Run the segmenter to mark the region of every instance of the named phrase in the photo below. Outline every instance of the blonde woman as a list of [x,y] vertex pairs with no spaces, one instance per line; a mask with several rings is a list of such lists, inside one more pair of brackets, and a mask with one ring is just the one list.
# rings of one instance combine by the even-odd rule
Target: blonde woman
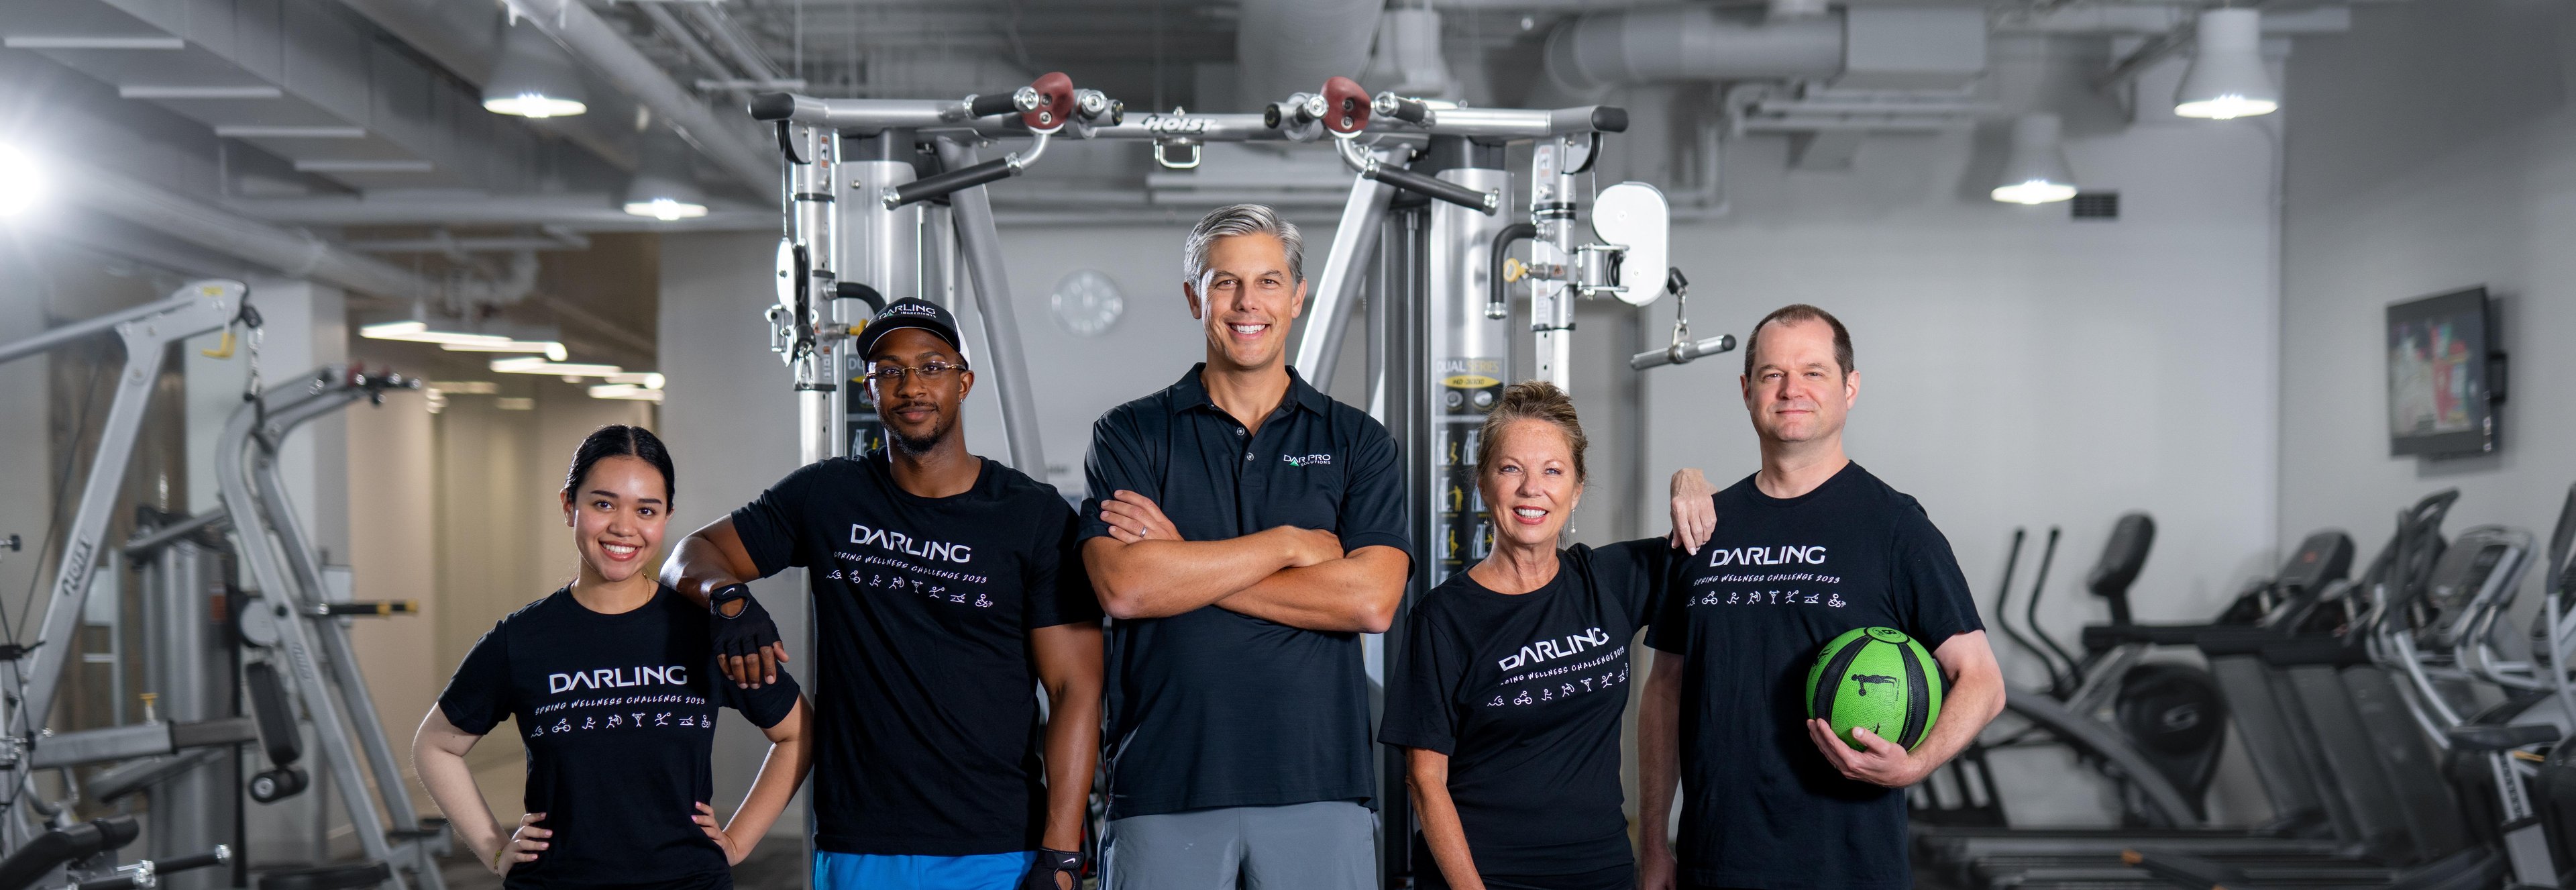
[[1584,491],[1586,438],[1568,395],[1548,382],[1532,381],[1511,385],[1484,422],[1477,459],[1477,483],[1496,525],[1491,555],[1424,595],[1409,621],[1400,669],[1390,686],[1381,741],[1407,748],[1408,772],[1421,830],[1414,841],[1417,887],[1468,890],[1629,890],[1636,881],[1620,785],[1620,725],[1630,686],[1630,639],[1648,621],[1668,570],[1669,538],[1651,538],[1595,548],[1558,542]]

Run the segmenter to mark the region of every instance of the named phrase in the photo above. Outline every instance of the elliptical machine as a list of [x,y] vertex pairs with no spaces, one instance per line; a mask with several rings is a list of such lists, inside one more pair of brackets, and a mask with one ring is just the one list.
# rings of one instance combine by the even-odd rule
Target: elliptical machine
[[[2052,527],[2022,614],[2027,634],[2011,625],[2010,587],[2025,533],[2016,529],[1996,607],[1996,624],[2012,642],[2038,659],[2050,677],[2044,692],[2077,718],[2100,723],[2136,758],[2115,760],[2093,745],[2072,745],[2080,760],[2109,778],[2118,790],[2124,827],[2174,827],[2205,822],[2207,793],[2224,746],[2229,709],[2209,671],[2191,664],[2146,661],[2154,643],[2102,632],[2105,625],[2088,626],[2081,640],[2083,656],[2075,657],[2037,622],[2037,614],[2061,531]],[[2107,603],[2113,628],[2134,625],[2129,594],[2152,548],[2156,525],[2146,512],[2122,514],[2085,580],[2085,590]],[[1993,748],[2065,743],[2066,737],[2048,724],[2035,722],[1984,747]],[[2187,821],[2168,811],[2175,796],[2189,808]],[[2160,780],[2174,795],[2150,792],[2144,783]],[[2154,772],[2152,780],[2133,772],[2140,761]]]

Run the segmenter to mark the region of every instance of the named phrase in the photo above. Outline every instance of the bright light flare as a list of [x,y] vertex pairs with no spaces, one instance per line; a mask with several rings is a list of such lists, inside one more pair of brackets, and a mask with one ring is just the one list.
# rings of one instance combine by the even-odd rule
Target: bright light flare
[[0,218],[18,215],[37,203],[45,192],[48,178],[33,156],[11,145],[0,144]]

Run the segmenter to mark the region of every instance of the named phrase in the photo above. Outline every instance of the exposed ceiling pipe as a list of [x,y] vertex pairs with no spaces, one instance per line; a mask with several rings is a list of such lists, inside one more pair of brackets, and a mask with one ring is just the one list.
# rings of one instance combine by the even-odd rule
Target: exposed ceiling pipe
[[1388,91],[1413,98],[1450,98],[1457,85],[1441,47],[1441,16],[1435,9],[1419,8],[1386,10],[1376,30],[1375,45],[1368,68],[1359,79],[1374,90]]
[[243,214],[272,222],[319,225],[557,225],[582,231],[684,230],[777,228],[778,211],[720,204],[705,217],[675,222],[663,222],[622,212],[606,195],[551,195],[519,197],[475,196],[386,198],[310,197],[232,199],[225,206]]
[[689,5],[686,12],[691,21],[707,34],[717,48],[729,56],[736,67],[740,68],[748,78],[774,80],[781,76],[773,64],[756,47],[732,20],[712,4]]
[[620,30],[606,23],[578,0],[506,0],[512,8],[558,40],[585,63],[607,75],[608,79],[673,126],[730,175],[758,194],[766,195],[777,189],[779,172],[778,160],[766,146],[753,137],[758,130],[745,113],[722,118],[676,83],[662,68],[629,43]]
[[1841,16],[1781,17],[1759,22],[1721,17],[1713,6],[1688,6],[1632,9],[1581,16],[1557,27],[1548,39],[1542,73],[1532,103],[1546,108],[1597,100],[1606,92],[1621,85],[1677,80],[1823,79],[1842,73],[1845,61],[1845,28]]
[[307,278],[374,295],[400,299],[420,299],[436,290],[428,281],[391,264],[340,248],[312,236],[258,222],[142,181],[94,168],[60,181],[79,184],[80,205],[215,251],[278,270],[290,278]]
[[[640,3],[635,6],[654,24],[655,28],[674,42],[691,62],[718,79],[737,79],[736,74],[688,28],[662,3]],[[738,101],[748,101],[750,90],[734,89],[729,91]]]
[[533,250],[521,250],[511,254],[506,264],[506,277],[498,279],[472,279],[462,282],[451,291],[452,299],[463,303],[505,306],[517,304],[534,292],[539,279],[541,264]]
[[1244,0],[1239,14],[1236,52],[1240,65],[1236,110],[1253,111],[1267,103],[1282,101],[1293,93],[1318,91],[1330,76],[1354,76],[1368,65],[1371,45],[1384,5],[1384,0]]
[[353,240],[343,242],[348,249],[365,253],[438,253],[462,261],[469,253],[480,252],[536,250],[541,251],[575,251],[588,249],[592,242],[580,233],[560,226],[541,226],[542,236],[504,236],[456,237],[443,228],[425,238],[409,238]]

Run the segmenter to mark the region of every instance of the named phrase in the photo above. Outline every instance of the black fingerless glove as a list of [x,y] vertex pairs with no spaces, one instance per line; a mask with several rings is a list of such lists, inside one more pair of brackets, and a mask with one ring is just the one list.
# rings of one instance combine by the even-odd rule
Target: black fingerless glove
[[781,638],[774,622],[744,584],[730,584],[710,593],[711,637],[715,654],[720,657],[730,656],[756,658],[763,648],[779,642]]
[[[1020,883],[1020,890],[1061,890],[1061,886],[1080,887],[1083,859],[1080,853],[1041,848],[1036,851],[1030,868]],[[1060,873],[1069,876],[1072,881],[1060,886],[1055,876]]]

